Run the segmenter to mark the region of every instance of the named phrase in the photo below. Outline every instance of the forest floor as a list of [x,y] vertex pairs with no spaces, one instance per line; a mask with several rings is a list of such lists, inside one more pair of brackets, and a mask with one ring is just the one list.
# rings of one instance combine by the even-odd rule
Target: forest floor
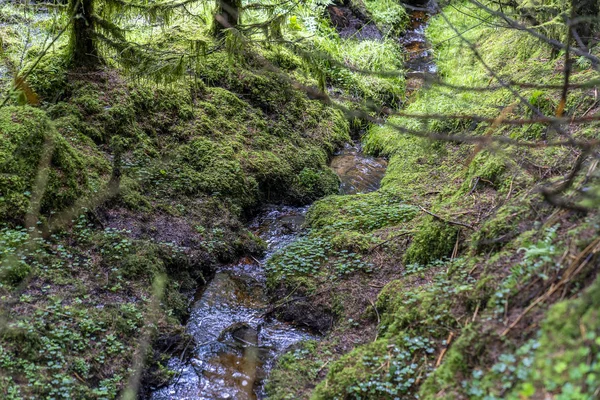
[[[164,84],[131,78],[118,69],[66,71],[63,42],[27,80],[42,103],[0,107],[0,290],[2,309],[0,344],[0,392],[4,398],[130,398],[175,376],[165,365],[171,357],[183,357],[192,340],[185,329],[191,299],[198,286],[211,279],[217,266],[264,252],[265,244],[245,224],[265,203],[310,204],[305,235],[272,257],[266,266],[271,315],[320,332],[320,339],[295,346],[280,358],[266,385],[268,398],[422,398],[593,398],[600,387],[600,307],[598,215],[551,206],[539,191],[540,185],[560,182],[581,154],[569,147],[521,146],[516,142],[560,139],[562,134],[543,125],[507,126],[467,119],[414,119],[393,114],[396,109],[415,114],[473,114],[495,119],[500,110],[513,117],[531,115],[506,89],[482,94],[427,84],[415,91],[403,76],[364,75],[356,70],[372,68],[380,72],[404,69],[405,52],[395,38],[407,28],[408,15],[398,3],[370,0],[347,8],[331,6],[327,19],[314,15],[294,24],[292,32],[311,38],[311,48],[350,68],[346,70],[319,58],[311,64],[285,46],[259,46],[236,57],[224,49],[207,54],[196,80]],[[487,64],[504,76],[518,76],[522,81],[561,85],[565,59],[523,32],[480,24],[478,11],[457,0],[469,13],[448,6],[443,15],[474,44]],[[455,86],[490,86],[490,76],[440,15],[427,28],[439,76]],[[359,133],[366,153],[388,157],[388,169],[378,192],[339,196],[339,179],[327,165],[333,153]],[[16,61],[23,16],[4,7],[0,11],[4,64]],[[483,147],[454,140],[435,141],[403,133],[402,129],[425,130],[436,135],[511,138],[515,143]],[[568,115],[594,115],[600,110],[594,89],[574,89],[566,106]],[[560,89],[525,89],[522,96],[552,116],[560,100]],[[387,115],[387,124],[369,124],[365,118],[347,119],[343,109],[355,110],[367,104]],[[574,188],[598,189],[598,172],[595,164],[586,164],[586,174],[574,180]],[[566,127],[574,138],[598,138],[597,123]],[[596,77],[592,66],[581,62],[573,72],[574,83]],[[332,101],[320,102],[308,88],[322,83]],[[170,47],[188,45],[185,38],[172,34]]]

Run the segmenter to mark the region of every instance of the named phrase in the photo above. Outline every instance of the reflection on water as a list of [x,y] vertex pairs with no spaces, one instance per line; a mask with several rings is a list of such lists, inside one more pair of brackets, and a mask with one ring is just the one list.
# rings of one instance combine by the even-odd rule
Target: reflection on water
[[[260,260],[250,257],[243,258],[236,264],[220,267],[214,277],[198,295],[192,309],[187,330],[195,338],[196,346],[190,361],[183,361],[174,357],[169,363],[169,368],[177,372],[175,378],[165,387],[156,390],[151,396],[152,400],[190,400],[227,399],[252,400],[264,397],[263,382],[278,356],[295,343],[315,337],[300,329],[274,319],[266,319],[263,315],[268,305],[268,299],[265,293],[265,277],[263,265],[273,253],[295,240],[302,229],[308,207],[270,206],[249,224],[249,228],[266,242],[268,247],[266,255]],[[331,166],[340,176],[342,192],[348,194],[377,190],[388,163],[383,159],[364,156],[358,147],[348,145],[333,158]]]

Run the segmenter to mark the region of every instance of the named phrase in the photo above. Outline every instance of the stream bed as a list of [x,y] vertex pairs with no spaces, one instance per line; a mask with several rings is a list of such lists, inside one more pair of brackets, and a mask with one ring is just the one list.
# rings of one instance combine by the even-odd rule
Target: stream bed
[[[314,335],[298,327],[264,316],[269,304],[266,292],[266,281],[264,265],[273,254],[296,239],[302,232],[305,217],[309,207],[294,207],[279,205],[269,205],[249,223],[248,228],[267,242],[267,251],[261,259],[247,257],[234,264],[219,267],[213,279],[196,294],[186,331],[194,337],[196,345],[191,358],[186,362],[174,357],[169,363],[169,368],[178,372],[170,384],[153,392],[151,400],[197,400],[230,399],[248,400],[264,398],[264,380],[277,358],[291,346],[303,340],[314,339]],[[357,145],[347,145],[332,158],[331,166],[338,173],[341,183],[340,193],[347,194],[376,191],[387,166],[387,160],[365,156]]]

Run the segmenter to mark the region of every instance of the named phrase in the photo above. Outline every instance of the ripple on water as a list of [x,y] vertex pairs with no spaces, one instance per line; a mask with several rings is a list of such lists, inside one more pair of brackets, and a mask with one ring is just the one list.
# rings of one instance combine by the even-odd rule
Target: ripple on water
[[183,362],[177,358],[170,360],[168,367],[178,373],[168,386],[156,390],[150,397],[154,400],[255,399],[264,397],[262,381],[278,356],[296,342],[313,338],[309,333],[288,324],[262,316],[268,305],[264,287],[265,280],[263,264],[273,253],[295,239],[301,229],[308,207],[271,206],[249,224],[249,228],[267,242],[268,248],[266,256],[260,260],[250,257],[242,259],[239,263],[220,268],[198,297],[192,308],[187,330],[194,338],[197,345],[190,360]]

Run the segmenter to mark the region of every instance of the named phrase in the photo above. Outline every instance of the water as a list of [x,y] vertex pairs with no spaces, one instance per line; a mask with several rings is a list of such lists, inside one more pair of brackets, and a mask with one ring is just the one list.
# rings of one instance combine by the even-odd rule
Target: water
[[255,399],[264,397],[262,382],[278,356],[298,341],[314,338],[310,333],[274,319],[266,319],[263,315],[269,305],[265,290],[265,278],[263,265],[274,252],[294,240],[300,231],[308,207],[269,206],[249,224],[249,228],[267,242],[268,248],[266,255],[261,260],[247,257],[235,264],[220,267],[215,276],[198,295],[193,307],[187,329],[197,343],[190,360],[184,362],[174,357],[168,366],[179,373],[169,385],[154,392],[151,398],[155,400],[170,399],[188,400],[195,399]]
[[410,27],[398,40],[407,53],[407,59],[405,62],[405,68],[407,71],[407,93],[410,93],[421,87],[425,78],[429,75],[435,75],[437,72],[437,67],[433,58],[433,52],[430,43],[426,40],[425,31],[430,17],[435,13],[436,7],[436,2],[431,0],[421,8],[417,8],[409,12],[411,22]]
[[344,148],[333,157],[330,165],[340,178],[341,182],[340,192],[344,194],[366,193],[375,191],[380,188],[380,183],[385,173],[387,166],[387,160],[380,158],[368,157],[363,154],[359,144],[347,144]]
[[[247,257],[234,264],[220,267],[211,281],[197,294],[186,330],[194,337],[196,344],[189,362],[174,358],[169,362],[169,368],[178,372],[170,384],[153,392],[151,400],[229,399],[252,400],[264,397],[263,381],[279,355],[295,343],[316,337],[308,332],[278,320],[265,318],[264,314],[269,304],[265,291],[265,279],[264,264],[275,252],[295,240],[301,232],[308,207],[268,206],[249,224],[248,228],[267,242],[267,253],[260,259]],[[358,147],[348,145],[332,159],[332,167],[339,175],[342,182],[341,190],[346,194],[377,190],[387,164],[385,160],[364,156]]]

